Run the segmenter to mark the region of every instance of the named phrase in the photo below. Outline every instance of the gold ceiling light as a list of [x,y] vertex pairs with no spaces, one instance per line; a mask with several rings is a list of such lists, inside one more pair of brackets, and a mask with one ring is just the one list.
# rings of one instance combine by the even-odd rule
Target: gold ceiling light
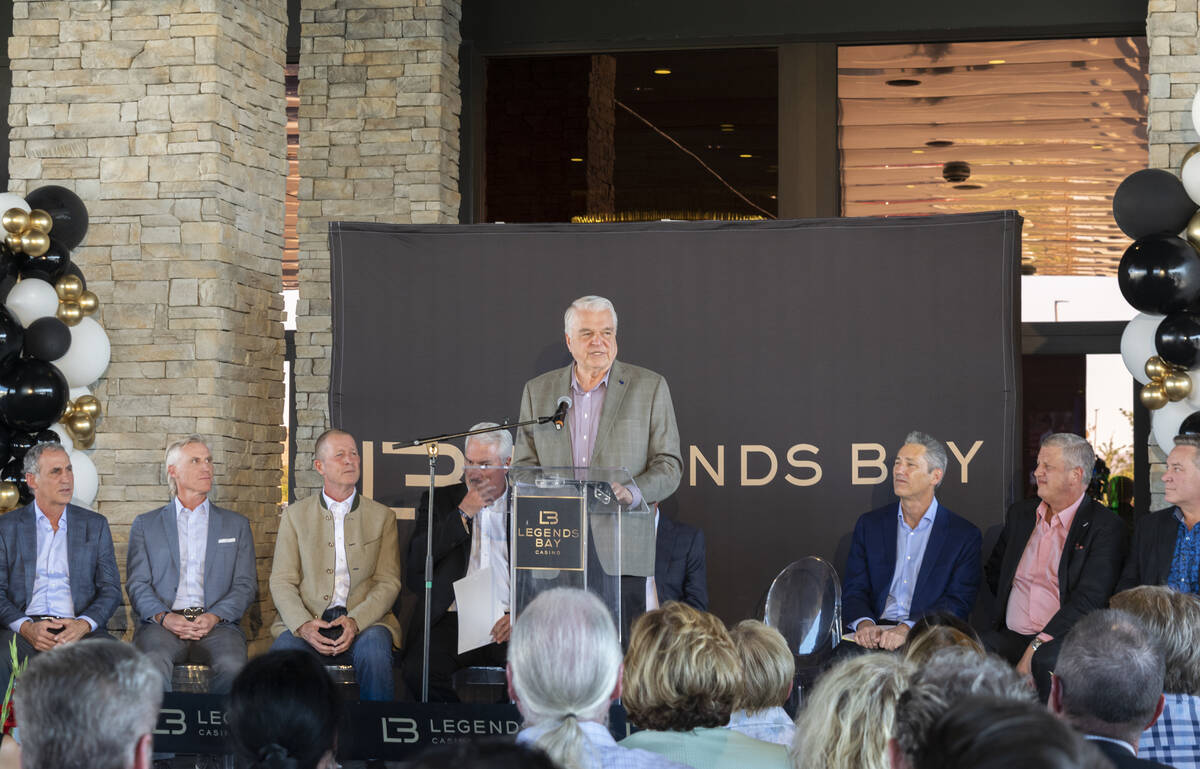
[[658,68],[653,70],[653,74],[658,75],[669,75],[673,72],[671,69],[663,67],[664,68]]

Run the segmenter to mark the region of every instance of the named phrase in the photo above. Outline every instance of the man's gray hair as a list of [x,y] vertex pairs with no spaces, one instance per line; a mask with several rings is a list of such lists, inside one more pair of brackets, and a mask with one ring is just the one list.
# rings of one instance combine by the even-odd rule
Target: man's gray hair
[[1181,434],[1174,437],[1174,442],[1175,446],[1189,446],[1197,450],[1193,455],[1193,462],[1200,470],[1200,435],[1192,434]]
[[20,725],[22,766],[26,769],[128,769],[133,766],[137,741],[154,731],[162,700],[162,679],[148,658],[131,645],[108,639],[85,639],[51,649],[33,658],[16,683],[14,698]]
[[945,470],[948,463],[948,458],[946,450],[942,442],[928,434],[918,431],[910,431],[905,438],[904,444],[920,445],[926,450],[924,455],[929,473],[938,469],[944,474],[938,482],[937,486],[944,480]]
[[614,333],[617,329],[617,314],[614,306],[611,301],[603,297],[592,295],[588,295],[579,298],[572,302],[566,310],[564,316],[564,331],[567,336],[572,335],[574,322],[578,311],[601,311],[606,310],[611,313]]
[[465,443],[464,450],[472,443],[493,447],[498,456],[506,460],[511,459],[513,452],[513,437],[509,430],[500,428],[499,424],[492,422],[481,422],[470,427],[471,431],[489,428],[498,428],[489,432],[468,436]]
[[1164,654],[1158,641],[1141,622],[1129,613],[1114,609],[1092,611],[1076,623],[1065,638],[1053,674],[1060,682],[1062,712],[1080,732],[1134,742],[1154,715],[1163,689],[1165,670]]
[[1034,693],[1010,665],[994,655],[981,656],[976,650],[959,647],[948,647],[934,653],[914,675],[907,690],[901,696],[897,705],[894,735],[900,748],[912,764],[924,744],[925,737],[934,724],[953,707],[955,703],[970,695],[984,695],[1033,703]]
[[69,456],[69,450],[59,442],[47,441],[39,443],[27,450],[22,462],[23,473],[38,476],[40,469],[40,458],[48,451],[61,451]]
[[1079,468],[1083,471],[1082,482],[1086,487],[1090,482],[1094,473],[1095,461],[1095,454],[1090,444],[1083,438],[1078,435],[1070,433],[1054,433],[1044,437],[1041,442],[1040,447],[1056,447],[1061,449],[1063,457],[1069,468]]
[[203,436],[192,434],[171,443],[167,448],[165,454],[164,469],[171,498],[175,498],[178,494],[177,480],[168,472],[171,466],[177,467],[181,459],[183,448],[192,444],[198,444],[202,445],[211,452],[211,448]]
[[618,682],[622,653],[613,619],[607,607],[592,593],[576,588],[555,588],[542,593],[529,603],[513,625],[508,654],[511,684],[526,725],[558,721],[558,725],[543,734],[535,743],[564,769],[582,769],[590,764],[583,755],[587,741],[577,721],[606,722],[610,701]]

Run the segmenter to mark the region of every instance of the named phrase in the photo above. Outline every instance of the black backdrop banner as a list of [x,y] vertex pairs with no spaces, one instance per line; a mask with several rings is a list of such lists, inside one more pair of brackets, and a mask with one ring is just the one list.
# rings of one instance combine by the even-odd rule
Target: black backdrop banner
[[[986,529],[999,523],[1018,486],[1020,216],[1008,211],[948,216],[752,222],[671,222],[613,225],[473,225],[412,226],[331,223],[333,352],[330,395],[331,421],[363,442],[363,493],[397,509],[404,544],[416,504],[429,478],[424,449],[392,450],[391,443],[466,429],[478,421],[517,421],[522,384],[533,376],[571,362],[563,339],[562,312],[576,297],[595,293],[612,299],[618,312],[619,359],[660,372],[669,381],[680,430],[684,469],[678,492],[663,504],[663,513],[705,530],[711,609],[728,621],[753,616],[775,574],[806,554],[826,557],[842,570],[856,516],[891,500],[890,465],[908,430],[921,429],[948,443],[950,458],[938,501]],[[461,444],[441,447],[438,484],[457,481],[462,467]]]

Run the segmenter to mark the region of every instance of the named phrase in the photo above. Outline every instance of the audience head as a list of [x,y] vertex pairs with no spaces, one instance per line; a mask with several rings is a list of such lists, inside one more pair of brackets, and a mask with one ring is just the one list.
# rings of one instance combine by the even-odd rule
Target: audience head
[[916,665],[921,665],[938,650],[949,647],[962,647],[973,651],[980,655],[986,654],[983,646],[974,630],[962,619],[948,612],[937,612],[922,617],[914,623],[906,638],[903,650],[905,657]]
[[621,650],[611,613],[595,594],[576,588],[558,588],[543,592],[527,605],[513,625],[508,651],[508,670],[509,690],[528,727],[546,722],[559,723],[538,738],[536,744],[564,769],[578,769],[584,765],[582,754],[585,742],[579,721],[607,722],[608,706],[621,692]]
[[1137,619],[1123,611],[1109,609],[1094,611],[1077,622],[1068,634],[1061,648],[1051,684],[1050,707],[1082,733],[1124,740],[1137,747],[1139,735],[1161,714],[1164,673],[1164,657],[1158,642]]
[[668,602],[658,609],[645,613],[634,622],[625,664],[623,703],[632,722],[643,729],[662,731],[686,731],[699,727],[718,727],[726,724],[742,689],[741,664],[732,640],[721,619],[678,602]]
[[888,741],[893,732],[896,704],[908,684],[913,667],[899,655],[888,653],[869,653],[848,659],[825,672],[817,682],[796,720],[796,733],[790,752],[793,766],[805,769],[888,769]]
[[741,621],[729,631],[740,660],[743,673],[743,683],[740,695],[733,708],[753,713],[782,705],[789,697],[795,674],[795,659],[785,639],[779,631],[757,620]]
[[1069,433],[1054,433],[1043,438],[1037,459],[1037,464],[1034,474],[1038,489],[1038,496],[1056,512],[1064,509],[1081,497],[1091,481],[1095,462],[1094,451],[1088,442],[1080,436]]
[[233,682],[227,713],[227,722],[230,739],[236,753],[253,769],[325,769],[334,765],[337,727],[340,715],[340,701],[333,682],[319,660],[307,651],[292,650],[269,652],[248,662]]
[[1036,703],[989,697],[972,696],[954,703],[932,726],[912,765],[912,769],[1009,769],[1014,766],[1023,769],[1111,769],[1111,764],[1064,723]]
[[929,729],[957,702],[968,696],[982,695],[1025,702],[1034,702],[1034,693],[1008,663],[995,656],[983,654],[970,647],[953,646],[936,650],[913,673],[908,689],[901,694],[897,704],[893,737],[896,747],[908,766],[912,765]]
[[149,659],[131,645],[104,639],[86,639],[54,648],[31,659],[19,678],[14,693],[15,712],[20,724],[22,766],[28,769],[125,769],[150,767],[154,731],[162,700],[162,680]]
[[498,739],[480,739],[463,741],[444,746],[433,747],[421,753],[416,760],[407,765],[409,769],[560,769],[539,747]]
[[1165,662],[1164,692],[1200,696],[1200,636],[1200,598],[1192,594],[1182,593],[1164,586],[1147,586],[1136,587],[1114,595],[1110,602],[1111,608],[1122,610],[1136,617],[1159,642],[1163,649]]

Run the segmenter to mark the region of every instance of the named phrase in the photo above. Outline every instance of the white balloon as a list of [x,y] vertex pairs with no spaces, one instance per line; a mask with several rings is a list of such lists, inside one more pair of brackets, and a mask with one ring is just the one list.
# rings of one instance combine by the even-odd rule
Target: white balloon
[[13,208],[19,208],[27,212],[31,212],[31,206],[20,196],[13,193],[4,192],[0,194],[0,214],[4,213]]
[[55,316],[59,305],[59,300],[54,287],[44,279],[23,279],[12,288],[5,303],[9,310],[23,326],[27,327],[34,321],[43,317]]
[[1198,88],[1194,96],[1191,109],[1191,112],[1193,124],[1193,130],[1200,134],[1200,88]]
[[1161,408],[1151,412],[1151,432],[1155,442],[1166,455],[1174,448],[1174,440],[1184,419],[1196,411],[1196,407],[1185,401],[1171,402]]
[[91,390],[85,386],[80,386],[78,387],[71,387],[69,390],[69,400],[73,401],[82,396],[91,394]]
[[49,429],[59,436],[61,444],[70,452],[73,446],[73,440],[66,428],[61,422],[52,425]]
[[69,450],[69,456],[73,470],[75,483],[72,503],[79,506],[90,508],[94,502],[98,491],[99,481],[97,469],[90,457],[83,451]]
[[1185,162],[1181,168],[1180,177],[1185,190],[1192,201],[1200,205],[1200,154],[1194,155]]
[[105,330],[92,317],[84,317],[74,326],[70,327],[71,342],[67,352],[60,358],[51,362],[66,376],[68,385],[72,387],[86,386],[100,378],[108,366],[112,349]]
[[1120,345],[1121,354],[1125,365],[1135,380],[1144,385],[1150,381],[1145,372],[1145,363],[1151,357],[1157,355],[1155,344],[1155,335],[1158,324],[1165,316],[1140,313],[1128,322],[1123,332]]

